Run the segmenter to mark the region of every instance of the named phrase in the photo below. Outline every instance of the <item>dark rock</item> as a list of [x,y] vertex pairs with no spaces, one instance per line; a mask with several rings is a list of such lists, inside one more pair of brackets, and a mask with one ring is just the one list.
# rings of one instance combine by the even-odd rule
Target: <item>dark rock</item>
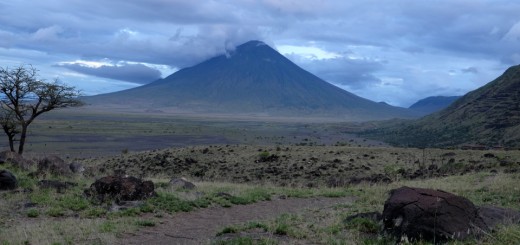
[[18,184],[16,177],[10,172],[6,170],[0,170],[0,190],[12,190],[17,188]]
[[41,188],[50,188],[54,189],[59,193],[63,193],[63,191],[71,187],[77,186],[78,185],[77,183],[69,182],[64,182],[53,180],[42,180],[38,182],[38,186]]
[[254,162],[273,162],[278,161],[279,157],[278,155],[274,154],[270,154],[266,155],[261,155],[257,161]]
[[185,158],[185,163],[188,164],[198,163],[198,161],[192,158]]
[[85,192],[86,196],[91,196],[102,202],[109,200],[114,200],[117,202],[143,200],[155,196],[154,185],[152,181],[144,181],[134,177],[110,176],[106,176],[95,181]]
[[483,206],[478,208],[479,214],[482,219],[488,228],[492,229],[499,225],[505,225],[516,224],[520,223],[520,212],[515,210],[491,206]]
[[452,152],[449,152],[445,153],[441,156],[446,157],[451,157],[456,156],[456,153]]
[[34,161],[28,159],[24,159],[22,156],[15,152],[9,151],[2,151],[4,152],[0,152],[0,164],[11,163],[11,164],[20,168],[24,170],[29,170],[35,164]]
[[69,166],[70,170],[74,173],[78,174],[82,174],[85,170],[85,167],[80,163],[71,163]]
[[60,175],[71,175],[72,171],[69,165],[62,159],[57,156],[48,156],[38,161],[38,172],[50,172],[51,174]]
[[24,203],[23,206],[23,207],[27,209],[29,208],[33,208],[37,206],[37,204],[32,202],[26,202],[28,203]]
[[220,197],[225,199],[228,200],[232,198],[233,196],[231,194],[224,192],[217,192],[219,193],[215,194],[216,197]]
[[169,184],[176,189],[186,189],[191,190],[195,188],[196,186],[192,183],[188,181],[183,178],[174,178],[170,180]]
[[400,241],[402,237],[406,237],[412,241],[421,239],[438,242],[453,239],[461,240],[473,235],[478,235],[482,231],[488,231],[489,229],[479,214],[476,206],[465,198],[453,194],[438,190],[404,187],[402,187],[391,191],[391,195],[384,205],[383,217],[384,227],[385,231],[393,235]]
[[490,153],[486,153],[482,156],[485,158],[496,158],[496,156],[494,154]]

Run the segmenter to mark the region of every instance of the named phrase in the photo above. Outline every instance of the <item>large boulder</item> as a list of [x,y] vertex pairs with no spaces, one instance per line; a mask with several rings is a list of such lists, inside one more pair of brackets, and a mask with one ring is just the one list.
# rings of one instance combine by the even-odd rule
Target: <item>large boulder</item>
[[11,164],[20,168],[24,170],[29,170],[33,165],[34,167],[34,162],[31,160],[23,158],[22,156],[15,152],[9,151],[2,151],[4,152],[0,152],[0,164],[10,163]]
[[16,177],[10,172],[6,170],[0,170],[0,190],[11,190],[17,188],[18,184]]
[[153,182],[149,181],[144,181],[135,177],[111,176],[106,176],[95,181],[85,192],[88,196],[91,196],[102,202],[109,200],[114,200],[117,202],[143,200],[156,195]]
[[453,239],[461,240],[474,235],[478,235],[483,231],[489,231],[489,228],[483,220],[479,213],[479,209],[471,202],[467,199],[450,193],[438,190],[404,187],[402,187],[391,191],[391,195],[384,205],[383,218],[384,228],[386,232],[392,234],[400,241],[404,236],[409,240],[419,240],[419,239],[438,242]]
[[69,165],[62,159],[57,156],[48,156],[38,161],[38,172],[50,172],[51,174],[63,176],[67,176],[72,175],[72,171]]

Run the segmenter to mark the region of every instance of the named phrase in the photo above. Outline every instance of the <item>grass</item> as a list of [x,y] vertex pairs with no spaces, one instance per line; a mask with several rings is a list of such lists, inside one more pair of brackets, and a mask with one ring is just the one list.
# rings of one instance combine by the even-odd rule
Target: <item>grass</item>
[[[38,180],[31,177],[26,172],[9,165],[1,165],[15,173],[20,182],[20,190],[32,188],[33,192],[0,192],[0,244],[22,244],[27,242],[71,244],[80,243],[107,244],[114,243],[118,234],[156,225],[165,213],[188,212],[198,209],[214,206],[229,207],[235,205],[242,205],[279,198],[332,197],[356,196],[355,202],[338,205],[330,209],[308,210],[304,213],[283,215],[275,219],[222,228],[221,234],[234,234],[259,229],[273,236],[263,239],[235,237],[222,244],[272,244],[281,237],[321,244],[343,244],[347,241],[357,244],[384,244],[390,242],[388,238],[377,235],[377,224],[364,219],[354,220],[348,223],[343,222],[347,216],[362,212],[381,211],[390,190],[404,185],[418,187],[440,189],[466,197],[478,205],[485,204],[520,209],[520,173],[493,173],[482,172],[422,180],[403,180],[396,177],[396,182],[384,185],[367,183],[340,188],[320,188],[282,187],[272,184],[241,184],[210,181],[202,182],[195,182],[196,190],[175,190],[169,186],[167,177],[152,179],[157,185],[158,196],[150,199],[135,207],[116,212],[106,211],[109,204],[95,205],[83,196],[83,189],[95,180],[87,178],[65,178],[51,177],[51,179],[77,182],[78,186],[69,188],[61,194],[52,189],[40,189],[37,185]],[[520,226],[514,225],[500,228],[489,236],[484,238],[478,244],[511,244],[520,239]],[[391,173],[398,173],[402,165],[396,165],[381,169]],[[471,158],[465,157],[470,162],[480,158],[481,153]],[[451,244],[471,244],[477,242],[473,240]],[[371,164],[372,171],[376,171],[378,166]],[[507,158],[500,153],[495,153],[499,158]],[[387,152],[396,152],[391,149]]]
[[[377,211],[382,213],[384,202],[388,196],[390,190],[398,187],[405,186],[440,189],[466,197],[477,205],[497,205],[510,208],[520,209],[520,188],[517,184],[520,180],[520,174],[504,174],[475,173],[462,176],[453,176],[417,181],[400,181],[386,185],[372,184],[366,184],[354,186],[344,189],[345,192],[357,197],[354,203],[338,205],[333,208],[319,210],[311,209],[302,214],[288,214],[282,215],[275,219],[261,222],[261,227],[273,236],[277,235],[297,239],[304,239],[310,243],[323,244],[389,244],[396,243],[391,238],[378,235],[381,229],[380,224],[366,218],[355,218],[349,222],[345,222],[346,217],[357,213]],[[502,226],[494,232],[480,240],[454,241],[448,244],[482,244],[486,245],[497,244],[516,244],[520,239],[520,225]],[[223,234],[227,231],[237,233],[251,229],[251,224],[238,225],[224,228],[219,234]],[[414,244],[431,244],[423,241]]]
[[[158,219],[162,218],[164,213],[189,212],[196,209],[217,206],[229,207],[235,205],[244,205],[256,202],[270,200],[279,196],[292,197],[331,196],[337,197],[347,195],[347,192],[336,189],[323,188],[315,189],[304,189],[284,187],[277,187],[273,185],[253,185],[212,182],[194,182],[198,187],[194,190],[175,190],[170,187],[165,179],[155,179],[158,195],[145,201],[141,205],[115,212],[108,212],[109,204],[98,205],[83,196],[83,190],[95,180],[81,177],[65,178],[52,177],[51,179],[78,183],[78,186],[72,187],[59,193],[52,189],[42,189],[38,187],[36,179],[29,177],[28,173],[9,165],[3,165],[16,175],[20,181],[20,188],[33,189],[28,192],[0,192],[0,214],[10,214],[0,216],[0,244],[19,244],[28,241],[32,243],[36,241],[33,237],[44,243],[74,244],[89,241],[93,243],[111,243],[120,233],[135,230],[141,227],[156,226],[156,220],[142,219],[143,213],[151,213]],[[280,225],[277,228],[279,234],[292,232],[288,226]],[[19,212],[11,212],[25,202],[32,206]],[[31,228],[39,234],[25,231],[28,221],[20,217],[30,218]],[[263,224],[257,223],[255,227],[263,227],[267,229]],[[9,220],[16,220],[7,225]],[[17,234],[16,237],[9,234]]]

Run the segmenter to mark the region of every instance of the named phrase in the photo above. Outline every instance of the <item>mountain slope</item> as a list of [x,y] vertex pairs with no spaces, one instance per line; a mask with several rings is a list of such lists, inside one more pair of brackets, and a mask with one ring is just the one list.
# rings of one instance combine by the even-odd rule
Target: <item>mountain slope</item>
[[469,93],[457,100],[444,110],[412,122],[406,122],[372,131],[367,134],[379,138],[383,138],[387,141],[396,145],[421,146],[454,146],[464,144],[478,144],[490,146],[501,145],[511,147],[520,147],[520,64],[509,68],[499,77],[482,87]]
[[262,42],[256,41],[251,41],[237,47],[233,52],[215,57],[189,68],[183,69],[161,80],[139,87],[114,93],[95,96],[86,99],[88,103],[101,104],[119,104],[148,109],[173,108],[201,113],[221,113],[232,114],[241,113],[296,116],[331,116],[357,120],[380,119],[399,117],[413,117],[414,113],[406,109],[380,104],[357,96],[330,84],[299,67],[270,47]]
[[441,110],[447,107],[456,100],[460,98],[462,96],[432,96],[420,100],[415,103],[408,108],[421,114],[422,115],[427,115]]

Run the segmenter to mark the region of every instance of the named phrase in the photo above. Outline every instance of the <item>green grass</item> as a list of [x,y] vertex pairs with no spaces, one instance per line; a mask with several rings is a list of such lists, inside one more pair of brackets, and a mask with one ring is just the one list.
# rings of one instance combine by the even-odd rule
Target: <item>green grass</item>
[[156,222],[149,220],[138,220],[136,223],[137,226],[146,227],[152,227],[156,225]]
[[[388,197],[390,190],[403,186],[440,189],[466,197],[477,205],[496,205],[520,210],[520,188],[516,187],[520,180],[520,174],[503,174],[473,173],[468,175],[411,181],[401,181],[388,184],[365,184],[353,186],[340,191],[357,197],[352,203],[339,205],[329,209],[312,209],[302,214],[286,214],[272,220],[259,222],[270,234],[289,237],[295,239],[303,239],[311,243],[322,244],[370,244],[379,245],[396,243],[391,237],[380,236],[381,225],[369,219],[361,218],[355,218],[349,222],[345,222],[346,217],[357,213],[377,211],[382,212],[385,201]],[[498,227],[496,231],[484,236],[481,240],[453,241],[447,244],[467,245],[472,244],[481,244],[488,245],[500,244],[504,245],[515,244],[520,240],[520,225],[513,225],[509,226]],[[249,230],[248,223],[227,228],[237,233]],[[413,244],[431,244],[427,242],[421,241]]]
[[376,233],[380,230],[380,226],[374,221],[369,219],[363,218],[355,218],[346,223],[345,221],[345,227],[352,230],[352,229],[365,233]]
[[[0,211],[6,215],[0,217],[0,243],[20,244],[26,241],[50,244],[57,242],[64,244],[82,243],[89,241],[100,244],[110,244],[115,242],[116,236],[122,232],[130,231],[144,227],[157,225],[166,213],[187,212],[212,206],[225,206],[242,205],[279,198],[326,197],[356,196],[355,201],[343,204],[327,209],[311,209],[303,213],[282,215],[276,219],[256,222],[248,222],[241,225],[223,227],[221,234],[232,233],[238,234],[243,231],[259,229],[273,236],[285,237],[296,240],[303,240],[318,244],[353,244],[385,244],[392,240],[378,235],[378,224],[366,219],[357,219],[347,223],[343,222],[346,217],[355,213],[377,211],[381,212],[390,190],[404,185],[408,186],[439,189],[461,195],[478,205],[496,205],[509,208],[520,209],[519,173],[501,174],[493,174],[485,172],[423,180],[402,180],[389,184],[363,184],[342,188],[303,188],[281,187],[269,184],[260,185],[213,182],[195,182],[197,188],[193,190],[174,191],[166,184],[159,184],[157,190],[158,196],[145,201],[142,205],[116,212],[107,212],[107,204],[95,205],[83,196],[83,190],[94,180],[89,178],[59,179],[79,183],[77,187],[70,188],[61,193],[51,189],[41,189],[36,185],[37,180],[30,178],[26,172],[13,168],[13,170],[32,192],[0,192]],[[520,239],[520,225],[514,225],[501,228],[482,239],[478,244],[512,244]],[[277,241],[272,239],[233,238],[222,242],[254,242],[251,244],[271,244]],[[32,203],[36,206],[26,209],[19,209],[20,205],[28,202]],[[18,221],[17,217],[31,217],[31,222]],[[453,244],[474,244],[476,240],[450,243]],[[163,179],[153,179],[158,183],[168,183]],[[15,220],[8,227],[6,222]]]
[[29,209],[27,212],[27,217],[31,218],[35,218],[39,216],[39,211],[36,209]]

